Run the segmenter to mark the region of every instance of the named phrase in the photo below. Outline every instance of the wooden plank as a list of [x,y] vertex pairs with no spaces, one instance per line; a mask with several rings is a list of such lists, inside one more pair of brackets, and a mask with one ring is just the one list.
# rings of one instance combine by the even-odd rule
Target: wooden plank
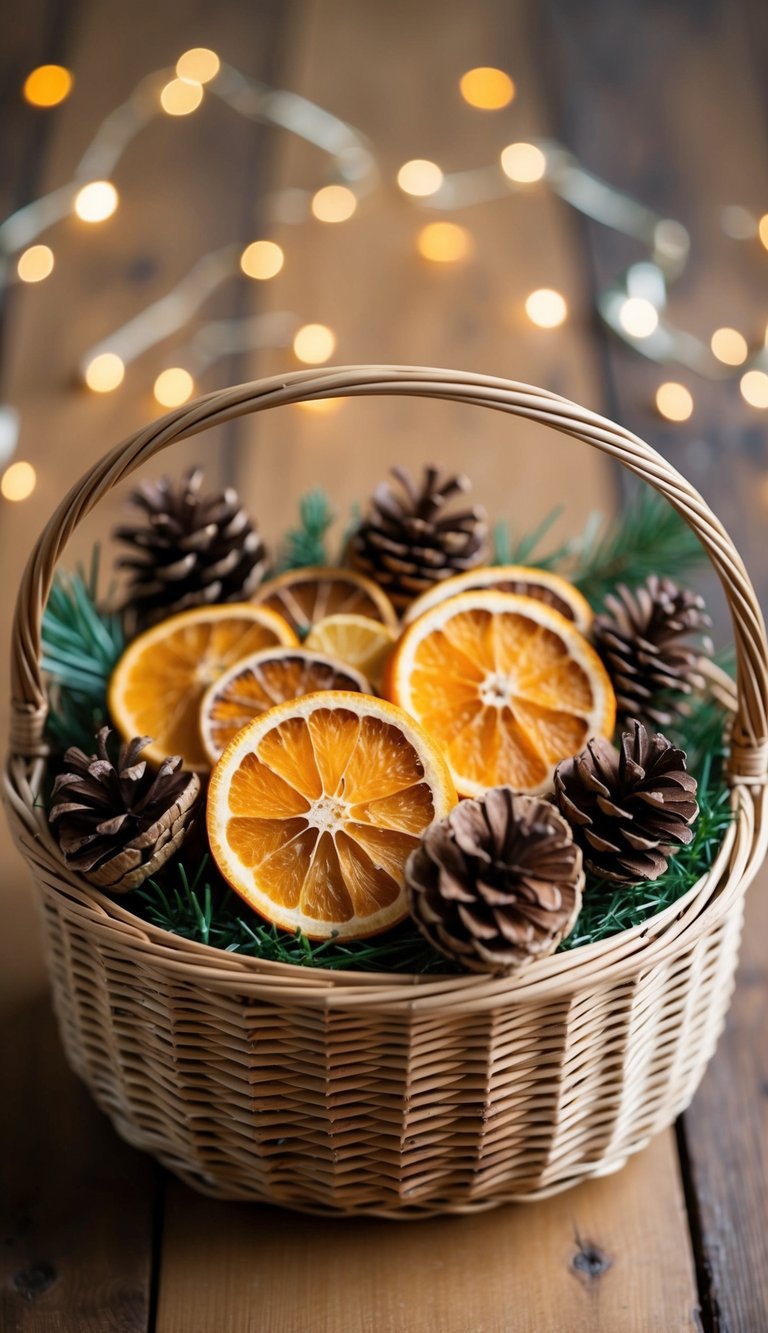
[[314,1219],[264,1208],[217,1204],[196,1196],[176,1181],[169,1186],[156,1333],[252,1333],[267,1328],[273,1333],[310,1329],[323,1333],[475,1333],[536,1333],[567,1328],[568,1333],[666,1333],[695,1327],[695,1287],[689,1253],[669,1239],[686,1233],[681,1194],[668,1188],[678,1175],[673,1133],[661,1136],[619,1175],[585,1184],[567,1194],[539,1204],[512,1206],[478,1215],[400,1223],[371,1219]]
[[40,999],[7,1017],[0,1032],[4,1094],[0,1101],[0,1236],[0,1327],[4,1333],[145,1333],[149,1319],[153,1226],[158,1172],[151,1160],[121,1143],[78,1079],[66,1067],[48,1001]]

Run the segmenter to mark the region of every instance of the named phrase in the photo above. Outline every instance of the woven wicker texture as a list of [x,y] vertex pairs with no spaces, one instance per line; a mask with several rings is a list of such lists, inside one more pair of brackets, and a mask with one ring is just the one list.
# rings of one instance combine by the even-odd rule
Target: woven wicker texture
[[[65,497],[36,545],[19,591],[13,640],[11,753],[5,778],[10,824],[41,890],[54,997],[68,1059],[126,1139],[149,1151],[197,1188],[220,1197],[262,1199],[317,1211],[408,1217],[489,1207],[504,1201],[536,1198],[614,1169],[672,1121],[692,1098],[721,1029],[733,986],[745,890],[765,855],[768,686],[765,629],[750,581],[731,540],[696,491],[663,459],[633,434],[558,396],[520,383],[444,370],[391,367],[356,367],[302,372],[213,393],[154,422],[104,458]],[[63,864],[38,797],[45,774],[45,692],[40,669],[40,620],[55,566],[74,528],[111,488],[167,445],[241,415],[305,399],[394,393],[446,399],[524,416],[585,441],[618,460],[665,495],[698,535],[720,577],[731,611],[737,657],[737,688],[709,667],[711,690],[735,711],[730,760],[734,820],[711,870],[683,899],[644,925],[590,946],[544,959],[513,979],[329,973],[239,957],[186,941],[140,922],[124,907],[80,883]]]

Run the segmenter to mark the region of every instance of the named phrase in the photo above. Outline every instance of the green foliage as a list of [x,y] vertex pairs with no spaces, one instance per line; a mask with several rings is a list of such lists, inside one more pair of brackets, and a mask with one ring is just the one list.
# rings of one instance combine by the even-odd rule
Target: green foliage
[[282,571],[310,566],[324,566],[329,564],[326,535],[335,518],[326,494],[322,489],[316,488],[304,495],[299,502],[300,525],[286,533],[278,568]]

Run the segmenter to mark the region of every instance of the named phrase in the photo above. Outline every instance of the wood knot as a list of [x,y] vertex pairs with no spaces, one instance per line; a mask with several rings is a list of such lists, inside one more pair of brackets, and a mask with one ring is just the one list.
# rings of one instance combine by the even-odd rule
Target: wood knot
[[41,1260],[15,1272],[12,1277],[13,1286],[24,1299],[31,1301],[43,1294],[56,1282],[57,1274],[55,1267],[49,1262],[45,1260]]
[[590,1241],[583,1241],[576,1235],[577,1250],[571,1260],[570,1268],[576,1275],[589,1286],[596,1281],[611,1267],[612,1261],[601,1247]]

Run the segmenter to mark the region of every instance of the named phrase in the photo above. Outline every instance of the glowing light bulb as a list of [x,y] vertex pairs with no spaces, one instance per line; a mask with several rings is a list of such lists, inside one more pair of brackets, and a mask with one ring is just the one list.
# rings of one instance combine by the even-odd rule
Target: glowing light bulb
[[510,76],[503,71],[493,67],[477,67],[466,72],[460,79],[460,90],[465,102],[476,108],[486,110],[496,110],[507,106],[515,97],[515,86]]
[[464,260],[471,254],[474,243],[471,234],[463,227],[457,224],[446,222],[429,223],[418,233],[417,248],[422,257],[432,262],[441,263],[455,263]]
[[712,335],[710,342],[711,349],[715,357],[725,364],[733,366],[740,365],[746,360],[748,353],[748,344],[741,333],[731,327],[723,327],[716,330]]
[[293,340],[293,349],[297,358],[307,364],[321,364],[327,361],[333,353],[336,342],[335,335],[331,329],[321,324],[308,324],[299,329]]
[[650,301],[642,297],[629,297],[623,303],[619,312],[619,320],[622,327],[627,333],[636,338],[642,338],[649,337],[656,330],[659,320],[658,311]]
[[675,382],[665,382],[660,385],[656,393],[656,405],[660,415],[671,421],[681,422],[689,419],[693,412],[694,400],[689,390],[682,384]]
[[220,60],[217,54],[213,50],[201,47],[188,50],[181,55],[176,64],[176,73],[179,78],[193,81],[202,84],[206,84],[215,78],[220,69]]
[[33,105],[46,108],[58,105],[69,95],[74,82],[72,74],[64,67],[53,63],[35,68],[27,77],[23,86],[23,95],[26,101]]
[[547,288],[534,290],[526,299],[525,306],[526,312],[532,323],[543,328],[553,328],[562,324],[567,316],[568,308],[565,298],[557,291]]
[[742,395],[747,403],[754,407],[761,409],[768,409],[768,374],[758,370],[750,370],[741,377],[740,388]]
[[763,246],[768,250],[768,212],[759,219],[758,228],[758,232],[760,240]]
[[328,185],[318,190],[313,197],[311,207],[312,213],[318,220],[329,223],[339,223],[347,220],[353,215],[357,208],[357,199],[353,191],[347,187],[339,185]]
[[82,187],[78,192],[74,201],[74,211],[80,219],[89,223],[97,223],[107,219],[114,213],[118,205],[118,192],[110,181],[94,181]]
[[398,185],[405,193],[417,197],[425,197],[436,193],[440,188],[444,179],[442,170],[436,163],[425,159],[414,159],[405,163],[400,169],[397,177]]
[[125,367],[121,358],[116,353],[106,352],[95,356],[85,369],[84,378],[87,385],[92,391],[100,393],[108,393],[115,389],[122,383],[125,373]]
[[186,369],[179,367],[173,367],[165,370],[158,375],[155,381],[153,390],[156,401],[163,406],[172,407],[180,405],[187,401],[191,396],[194,390],[194,381],[192,376]]
[[203,87],[199,81],[186,78],[177,78],[172,80],[163,87],[160,94],[160,101],[162,108],[169,116],[184,116],[192,113],[198,108],[203,98]]
[[54,267],[54,256],[52,251],[47,245],[34,245],[25,250],[20,256],[17,262],[17,272],[19,279],[27,283],[35,283],[43,280],[49,276]]
[[545,174],[547,166],[547,159],[542,150],[532,144],[524,142],[517,142],[507,146],[501,153],[501,166],[508,178],[515,182],[522,183],[529,183],[541,180]]
[[15,502],[23,501],[31,495],[35,488],[37,479],[34,467],[26,461],[17,461],[10,465],[3,474],[0,483],[0,490],[5,499]]
[[250,278],[261,280],[270,279],[280,272],[284,264],[284,252],[278,244],[267,240],[259,240],[248,245],[241,255],[240,262],[242,271]]

